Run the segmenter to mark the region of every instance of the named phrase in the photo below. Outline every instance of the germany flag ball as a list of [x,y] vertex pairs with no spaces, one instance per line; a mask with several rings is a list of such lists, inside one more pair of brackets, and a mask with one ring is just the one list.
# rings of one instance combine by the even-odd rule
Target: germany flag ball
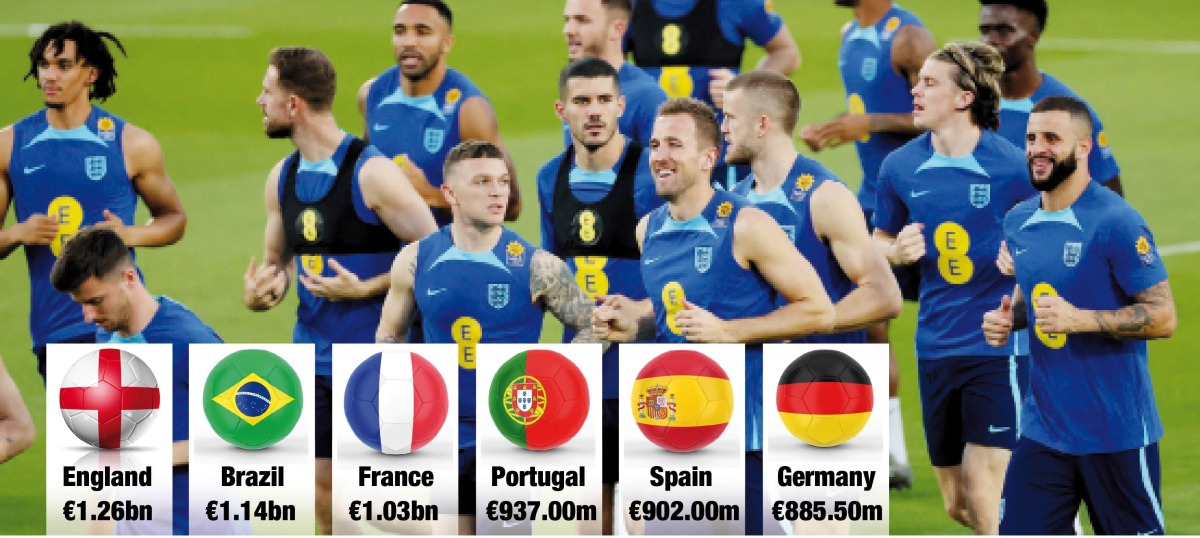
[[789,432],[800,440],[817,447],[830,447],[844,443],[860,433],[870,416],[873,406],[873,396],[871,380],[860,364],[848,355],[834,350],[816,350],[804,354],[792,362],[785,370],[780,379],[776,398],[778,411]]

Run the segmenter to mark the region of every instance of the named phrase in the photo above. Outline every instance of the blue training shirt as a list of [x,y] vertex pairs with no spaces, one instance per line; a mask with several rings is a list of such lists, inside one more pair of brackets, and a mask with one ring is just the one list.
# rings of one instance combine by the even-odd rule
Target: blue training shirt
[[[834,174],[818,162],[802,155],[798,155],[783,184],[762,195],[754,190],[755,177],[752,173],[736,185],[732,192],[746,197],[753,204],[772,216],[812,266],[819,276],[830,299],[835,304],[852,291],[855,285],[842,270],[830,246],[817,235],[813,227],[811,211],[811,195],[826,182],[841,182]],[[796,341],[802,343],[866,343],[865,329],[837,334],[811,335]],[[775,306],[783,306],[789,301],[781,295],[776,294]]]
[[1093,149],[1089,156],[1088,164],[1090,176],[1102,183],[1119,176],[1120,168],[1114,156],[1102,123],[1094,109],[1071,89],[1053,76],[1042,72],[1042,82],[1030,97],[1018,100],[1001,99],[999,133],[1019,148],[1025,149],[1027,125],[1033,105],[1045,97],[1056,96],[1069,96],[1078,99],[1087,106],[1093,125]]
[[83,126],[67,130],[55,129],[48,124],[44,108],[14,123],[12,152],[9,164],[9,174],[17,220],[23,222],[34,214],[50,215],[59,221],[59,230],[51,245],[24,245],[30,282],[30,311],[29,328],[34,347],[93,334],[96,328],[84,321],[81,310],[68,295],[54,289],[48,276],[64,244],[82,228],[104,221],[104,210],[110,211],[128,225],[134,224],[137,195],[127,171],[123,149],[124,120],[96,106],[91,111]]
[[[1099,333],[1047,334],[1036,328],[1031,331],[1030,380],[1021,415],[1021,434],[1053,449],[1070,454],[1108,453],[1143,447],[1158,441],[1164,435],[1153,392],[1145,340],[1112,338]],[[1114,193],[1092,181],[1070,208],[1051,213],[1040,208],[1040,197],[1029,198],[1010,211],[1004,221],[1004,233],[1014,260],[1017,279],[1026,300],[1028,321],[1034,325],[1033,299],[1044,295],[1059,296],[1079,309],[1112,310],[1130,305],[1133,296],[1167,279],[1166,269],[1150,231],[1140,214]]]
[[[481,252],[465,252],[454,244],[450,225],[419,241],[413,293],[423,320],[423,335],[426,343],[457,343],[461,347],[481,343],[535,343],[539,341],[543,320],[543,311],[540,305],[533,302],[530,284],[530,267],[535,247],[506,227],[493,249]],[[476,364],[474,355],[459,354],[459,417],[475,417]],[[460,440],[460,447],[474,446],[474,437]]]
[[1011,293],[1015,279],[1001,274],[995,264],[1002,235],[1001,225],[1007,210],[1036,192],[1029,183],[1027,167],[1023,152],[993,131],[983,130],[979,142],[971,154],[952,158],[934,152],[931,133],[925,133],[889,155],[881,165],[877,206],[873,222],[879,230],[895,235],[909,222],[924,224],[926,255],[918,261],[921,275],[916,350],[918,358],[925,360],[962,356],[1010,356],[1012,352],[991,347],[985,342],[981,327],[982,316],[997,305],[1003,295]]
[[[847,97],[847,114],[892,113],[900,114],[911,113],[913,109],[909,80],[895,71],[892,61],[893,40],[902,28],[909,25],[923,27],[921,20],[896,4],[876,24],[865,28],[852,21],[843,28],[841,47],[839,51],[839,69]],[[876,209],[876,192],[880,165],[886,156],[911,139],[911,135],[878,132],[855,141],[863,174],[858,194],[860,204],[867,212]]]
[[[172,392],[172,441],[184,441],[189,439],[189,421],[188,408],[190,344],[219,344],[224,342],[220,336],[187,307],[167,296],[156,296],[159,307],[151,321],[140,333],[126,337],[100,329],[96,331],[96,341],[114,344],[130,343],[171,344],[173,361]],[[188,480],[186,471],[179,473],[178,468],[173,477],[174,500],[173,505],[173,532],[177,535],[188,535]],[[136,523],[119,522],[117,534],[139,534]],[[215,532],[224,527],[208,525],[207,530]]]
[[[641,273],[640,261],[636,259],[623,259],[594,256],[568,256],[556,251],[554,237],[553,204],[558,172],[566,152],[551,159],[540,168],[537,175],[537,188],[541,218],[542,247],[549,252],[564,259],[580,286],[593,300],[599,295],[620,294],[635,300],[643,299],[647,296]],[[622,157],[611,169],[598,172],[587,172],[572,164],[569,179],[572,194],[581,201],[587,203],[596,202],[609,194],[628,151],[629,145],[628,139]],[[634,189],[634,202],[636,215],[639,219],[664,203],[657,195],[648,160],[644,151],[635,172]],[[619,398],[617,384],[618,346],[613,345],[603,354],[603,368],[606,373],[603,377],[602,398]],[[576,334],[568,327],[563,327],[563,342],[569,342]]]
[[[669,206],[664,205],[650,213],[643,240],[642,276],[654,308],[658,342],[682,343],[687,341],[676,324],[675,315],[683,308],[685,299],[707,310],[721,319],[737,319],[761,316],[773,311],[775,291],[758,272],[740,266],[733,254],[734,224],[740,210],[751,204],[739,195],[717,190],[714,195],[700,214],[686,221],[676,221],[669,215]],[[762,450],[762,345],[746,345],[746,450]]]
[[[337,275],[328,262],[334,258],[346,269],[364,281],[389,271],[396,252],[381,252],[360,254],[314,255],[295,255],[297,278],[295,288],[299,301],[293,339],[294,343],[314,343],[316,353],[316,375],[331,375],[332,343],[374,343],[385,296],[381,295],[365,299],[333,301],[313,295],[298,281],[304,267],[323,276],[330,277]],[[332,189],[340,166],[353,137],[347,134],[331,158],[313,163],[298,155],[286,157],[283,169],[286,174],[292,158],[299,158],[296,181],[296,195],[302,202],[311,203],[321,199]],[[367,224],[380,224],[378,216],[366,206],[358,179],[363,165],[369,158],[380,157],[380,152],[371,145],[364,149],[355,166],[351,186],[351,196],[355,216]],[[282,176],[279,181],[279,199],[283,200],[285,180]]]
[[[416,97],[406,95],[401,86],[399,67],[392,66],[379,75],[372,84],[366,100],[366,124],[370,142],[385,156],[401,163],[400,155],[406,154],[411,163],[422,170],[431,186],[438,189],[443,181],[443,164],[450,149],[461,142],[460,117],[462,106],[468,99],[483,95],[479,88],[462,73],[449,67],[442,82],[432,94]],[[433,213],[439,227],[451,221],[449,209],[433,208]]]

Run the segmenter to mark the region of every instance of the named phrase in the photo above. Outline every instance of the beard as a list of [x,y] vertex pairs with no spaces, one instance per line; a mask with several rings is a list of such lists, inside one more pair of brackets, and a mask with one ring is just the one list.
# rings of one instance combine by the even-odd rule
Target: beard
[[850,8],[856,7],[860,4],[860,0],[834,0],[835,5],[843,7],[852,7]]
[[1072,152],[1068,157],[1061,160],[1054,159],[1052,168],[1047,178],[1040,181],[1036,180],[1033,172],[1031,162],[1029,167],[1030,175],[1030,183],[1036,189],[1042,192],[1049,192],[1054,190],[1073,174],[1074,174],[1078,167],[1078,160]]
[[589,154],[594,154],[609,143],[615,135],[617,130],[615,126],[611,126],[607,133],[602,133],[603,141],[585,141],[582,137],[572,134],[576,141],[583,145],[586,150]]
[[282,139],[291,138],[293,131],[293,125],[284,125],[268,124],[265,130],[267,137],[271,139]]
[[54,103],[50,102],[45,102],[44,104],[47,109],[61,110],[65,109],[65,103],[59,102]]
[[[400,67],[401,72],[405,78],[412,82],[416,82],[425,79],[434,68],[440,62],[440,54],[439,54],[425,60],[424,56],[420,57],[423,61],[411,71],[406,71],[402,64]],[[398,66],[401,60],[397,58]]]

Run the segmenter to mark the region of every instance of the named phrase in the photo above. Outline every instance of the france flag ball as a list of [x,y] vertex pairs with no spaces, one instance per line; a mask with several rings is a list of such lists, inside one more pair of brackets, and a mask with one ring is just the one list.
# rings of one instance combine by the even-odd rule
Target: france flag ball
[[373,355],[358,366],[348,380],[344,399],[345,415],[352,430],[362,443],[375,450],[387,454],[406,454],[419,449],[427,444],[437,435],[445,421],[449,406],[446,385],[441,375],[430,362],[417,354],[405,351],[388,351]]

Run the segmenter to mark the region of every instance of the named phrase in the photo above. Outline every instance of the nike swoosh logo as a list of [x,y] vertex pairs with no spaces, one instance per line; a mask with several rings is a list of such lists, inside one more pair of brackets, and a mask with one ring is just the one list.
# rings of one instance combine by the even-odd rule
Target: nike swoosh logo
[[1023,249],[1017,248],[1019,249],[1014,249],[1013,254],[1014,256],[1018,256],[1026,252],[1029,249]]
[[650,259],[646,259],[642,261],[645,265],[649,265],[654,263],[660,259],[658,258],[654,258]]
[[427,289],[427,296],[434,296],[439,294],[446,290],[448,288],[440,288],[438,289]]
[[35,167],[30,167],[28,166],[24,167],[24,174],[28,175],[36,172],[46,166],[44,163]]
[[931,191],[927,190],[923,190],[925,191],[910,191],[910,197],[915,198],[923,196],[929,193]]
[[998,427],[989,425],[988,429],[989,433],[1001,433],[1007,431],[1011,429],[1011,427]]
[[377,132],[384,131],[390,129],[390,125],[384,124],[374,124],[372,127],[373,131]]

